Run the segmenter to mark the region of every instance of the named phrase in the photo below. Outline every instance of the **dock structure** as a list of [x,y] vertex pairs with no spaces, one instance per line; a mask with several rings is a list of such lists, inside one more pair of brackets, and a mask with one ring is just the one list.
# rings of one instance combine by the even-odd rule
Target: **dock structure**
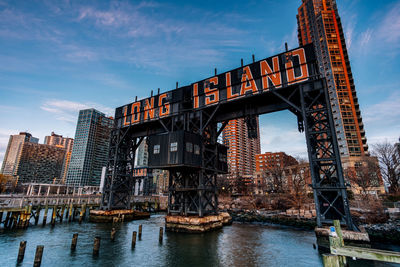
[[[28,194],[14,195],[0,195],[0,228],[9,229],[22,229],[26,228],[30,225],[38,225],[39,219],[42,210],[44,210],[42,218],[44,226],[48,223],[54,226],[56,222],[62,223],[64,218],[67,222],[76,221],[82,222],[90,211],[99,207],[101,202],[101,194],[48,194],[49,191],[43,195],[31,194],[31,189],[29,189]],[[166,209],[167,205],[167,197],[161,196],[133,196],[131,200],[132,208],[141,211],[157,211]]]
[[330,229],[329,241],[330,245],[330,254],[323,254],[323,261],[324,267],[342,267],[347,266],[347,261],[346,257],[376,261],[386,262],[391,263],[400,263],[400,252],[381,250],[362,247],[352,246],[345,245],[341,228],[339,220],[335,220],[334,225]]

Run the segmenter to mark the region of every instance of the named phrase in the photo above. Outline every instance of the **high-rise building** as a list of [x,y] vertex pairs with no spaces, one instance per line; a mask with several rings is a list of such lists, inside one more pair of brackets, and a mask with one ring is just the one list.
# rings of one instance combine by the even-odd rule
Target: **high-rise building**
[[63,181],[60,183],[65,183],[67,176],[68,167],[70,162],[72,151],[74,138],[66,138],[61,135],[57,135],[53,131],[50,136],[45,136],[45,140],[44,143],[48,145],[51,145],[64,148],[66,150],[66,154],[64,158],[64,163],[63,163],[61,179]]
[[335,0],[302,0],[302,4],[298,9],[297,21],[298,23],[298,37],[300,45],[305,45],[310,43],[314,44],[319,64],[320,72],[326,77],[333,116],[336,130],[340,153],[342,157],[363,156],[368,156],[368,147],[355,87],[341,21],[338,12]]
[[60,183],[62,179],[62,169],[66,152],[65,148],[50,145],[25,142],[22,146],[18,164],[16,168],[16,175],[19,184],[24,183]]
[[6,175],[11,175],[17,180],[19,184],[24,183],[29,183],[33,182],[40,183],[59,183],[62,178],[62,168],[66,150],[62,147],[53,146],[42,144],[38,144],[39,139],[34,137],[30,133],[22,132],[18,135],[11,135],[9,140],[1,172]]
[[27,142],[38,143],[39,139],[34,137],[29,133],[24,132],[20,132],[19,135],[10,135],[8,144],[3,162],[1,172],[2,174],[16,176],[17,174],[17,167],[19,163],[20,158],[23,144]]
[[67,176],[67,184],[80,186],[87,185],[98,186],[100,184],[102,168],[107,165],[111,130],[113,127],[113,117],[107,117],[102,113],[94,109],[86,109],[79,112],[78,120],[73,148]]
[[224,130],[223,131],[223,142],[228,148],[227,158],[228,164],[228,173],[227,177],[232,183],[236,179],[246,177],[251,177],[254,173],[256,169],[255,156],[256,154],[260,154],[260,138],[258,116],[256,119],[258,132],[256,138],[249,138],[248,133],[248,128],[244,118],[237,119],[229,121]]
[[135,157],[135,168],[138,167],[148,167],[148,147],[146,139],[144,139],[141,143],[136,150]]

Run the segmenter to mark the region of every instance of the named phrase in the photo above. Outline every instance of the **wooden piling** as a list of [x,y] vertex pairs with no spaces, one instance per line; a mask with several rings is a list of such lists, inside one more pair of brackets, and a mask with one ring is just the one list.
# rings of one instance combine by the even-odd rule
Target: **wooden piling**
[[24,228],[27,228],[29,225],[30,220],[32,212],[32,205],[29,205],[27,210],[26,219],[25,223]]
[[61,205],[60,216],[60,223],[62,223],[64,215],[65,205]]
[[10,212],[6,212],[6,217],[4,222],[4,226],[5,228],[9,228],[9,224],[8,226],[10,218]]
[[136,239],[137,233],[136,231],[133,231],[132,236],[132,249],[135,248],[136,243]]
[[20,244],[18,255],[17,262],[19,263],[23,261],[26,247],[26,242],[28,241],[21,241]]
[[40,267],[42,259],[42,258],[44,247],[43,245],[38,245],[36,249],[35,257],[33,266],[36,267]]
[[79,219],[79,224],[81,224],[83,220],[85,215],[86,205],[87,204],[83,204],[81,207],[81,209]]
[[72,215],[73,205],[72,200],[69,207],[68,216],[68,222],[71,222],[72,220]]
[[142,225],[139,225],[139,229],[138,238],[140,241],[142,237]]
[[324,267],[344,267],[345,265],[344,266],[340,260],[339,261],[339,256],[331,254],[324,254],[322,255],[323,259],[323,263]]
[[52,216],[51,223],[53,227],[55,225],[57,210],[57,206],[53,206],[52,212]]
[[68,219],[69,212],[68,211],[68,207],[69,207],[67,203],[65,206],[66,211],[65,214],[65,219]]
[[20,213],[18,212],[13,212],[12,217],[12,227],[10,228],[14,229],[17,228],[19,220]]
[[42,207],[38,206],[35,211],[35,215],[36,213],[35,218],[35,225],[37,225],[39,221],[40,214],[41,208]]
[[25,206],[24,210],[20,211],[19,214],[19,220],[17,224],[17,228],[19,229],[24,228],[26,220],[27,206]]
[[74,222],[77,215],[77,206],[74,206],[73,209],[72,215],[72,219]]
[[43,226],[45,226],[47,221],[48,208],[48,204],[46,204],[44,213],[43,222]]
[[159,243],[161,244],[163,241],[163,227],[160,227],[159,234]]
[[110,238],[111,236],[111,241],[114,241],[116,232],[116,229],[114,228],[112,228]]
[[73,236],[71,244],[71,251],[75,251],[76,249],[78,237],[78,233],[74,233],[76,234],[73,234]]
[[8,224],[8,228],[12,228],[13,224],[14,214],[14,212],[9,212],[10,215]]
[[97,238],[96,236],[94,240],[93,251],[93,255],[95,256],[99,255],[100,243],[101,238],[97,236]]

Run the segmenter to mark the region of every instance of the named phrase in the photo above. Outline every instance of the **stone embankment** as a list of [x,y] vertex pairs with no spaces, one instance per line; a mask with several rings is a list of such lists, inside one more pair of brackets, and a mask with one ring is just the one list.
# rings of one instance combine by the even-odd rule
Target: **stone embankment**
[[372,242],[378,242],[389,243],[393,244],[400,245],[400,219],[389,219],[386,223],[376,224],[366,224],[362,225],[368,233]]
[[314,229],[316,227],[316,223],[315,218],[311,218],[301,217],[298,215],[287,215],[286,212],[276,211],[271,211],[249,210],[227,210],[231,216],[233,221],[251,223],[255,222],[262,223],[269,223],[290,226],[310,230]]

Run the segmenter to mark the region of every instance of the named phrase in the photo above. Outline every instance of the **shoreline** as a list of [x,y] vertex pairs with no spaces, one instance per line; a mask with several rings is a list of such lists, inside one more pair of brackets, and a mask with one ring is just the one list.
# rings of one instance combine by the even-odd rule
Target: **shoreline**
[[[243,210],[226,210],[231,216],[233,222],[248,223],[263,223],[287,226],[303,230],[314,230],[317,225],[315,218],[300,218],[286,215],[284,212],[276,211],[269,212],[256,210],[257,211]],[[361,225],[368,233],[372,243],[381,243],[395,245],[400,245],[400,220],[390,220],[386,223],[382,224],[365,224]]]

